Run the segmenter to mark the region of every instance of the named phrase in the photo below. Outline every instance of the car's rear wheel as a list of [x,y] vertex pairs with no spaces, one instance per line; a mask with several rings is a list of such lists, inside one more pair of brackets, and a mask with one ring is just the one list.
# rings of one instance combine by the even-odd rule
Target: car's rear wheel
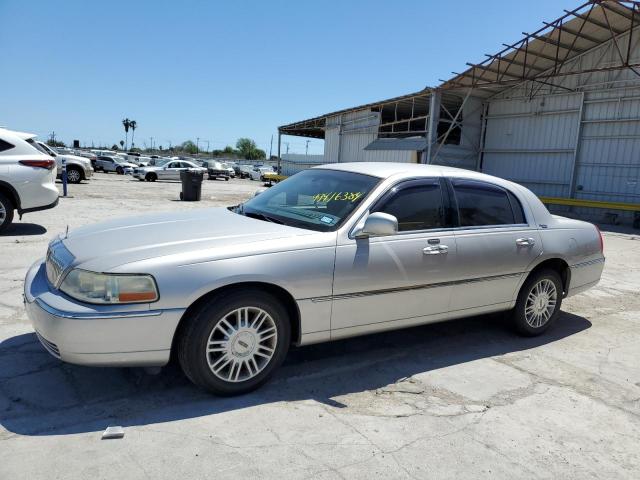
[[145,177],[146,180],[150,182],[155,182],[157,179],[157,175],[154,173],[148,173]]
[[124,174],[124,171],[122,167],[118,167],[116,168],[116,172],[119,176],[120,175]]
[[68,167],[67,170],[67,179],[69,183],[77,184],[81,182],[82,178],[82,174],[80,170],[76,167]]
[[235,395],[248,392],[265,383],[285,358],[290,342],[290,323],[286,308],[273,296],[259,290],[248,290],[234,292],[212,298],[195,311],[181,330],[177,348],[179,362],[186,376],[195,384],[218,395]]
[[4,194],[0,193],[0,232],[6,229],[12,223],[14,214],[14,206],[12,201]]
[[563,290],[561,278],[555,270],[545,269],[532,273],[526,280],[519,293],[516,305],[513,311],[514,326],[519,333],[526,336],[533,336],[540,335],[550,327],[559,315],[562,301]]

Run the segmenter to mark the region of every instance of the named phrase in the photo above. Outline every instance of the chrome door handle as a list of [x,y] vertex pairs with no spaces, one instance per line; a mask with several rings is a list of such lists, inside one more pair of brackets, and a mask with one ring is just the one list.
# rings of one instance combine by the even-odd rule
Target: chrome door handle
[[436,245],[434,246],[430,246],[423,248],[423,254],[428,255],[446,254],[448,251],[448,247],[445,245]]
[[525,247],[534,246],[536,241],[532,238],[518,238],[516,241],[516,245],[521,247]]

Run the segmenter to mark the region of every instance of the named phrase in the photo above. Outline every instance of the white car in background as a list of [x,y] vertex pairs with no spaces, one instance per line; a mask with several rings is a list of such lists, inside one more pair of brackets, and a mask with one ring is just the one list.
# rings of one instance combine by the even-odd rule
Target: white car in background
[[199,166],[193,162],[182,160],[173,160],[160,166],[149,166],[137,168],[134,169],[133,176],[142,182],[144,180],[154,182],[157,180],[180,180],[180,172],[184,170],[194,170],[201,171],[205,174],[207,174],[207,168]]
[[264,178],[265,174],[273,174],[275,173],[272,167],[268,166],[259,166],[254,168],[251,172],[250,176],[251,180],[264,181],[265,177]]
[[92,176],[94,171],[90,160],[87,158],[69,154],[61,154],[55,151],[43,142],[31,138],[26,141],[43,152],[51,156],[55,159],[57,168],[57,177],[62,179],[62,161],[65,160],[67,173],[67,179],[69,183],[77,184],[83,180],[87,180]]
[[58,201],[59,193],[55,184],[56,174],[56,161],[50,156],[45,154],[28,143],[23,139],[32,135],[0,128],[0,233],[12,223],[15,210],[21,216],[25,213],[56,207]]
[[101,156],[97,157],[96,162],[96,171],[100,170],[105,173],[114,172],[120,175],[125,174],[125,168],[136,168],[137,165],[126,161],[121,157],[114,155],[110,156]]

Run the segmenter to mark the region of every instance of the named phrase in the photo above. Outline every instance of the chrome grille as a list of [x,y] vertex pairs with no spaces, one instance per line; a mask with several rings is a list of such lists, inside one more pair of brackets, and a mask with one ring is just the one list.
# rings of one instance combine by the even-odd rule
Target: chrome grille
[[69,252],[60,240],[56,240],[49,245],[46,258],[46,272],[48,280],[52,286],[57,287],[61,278],[71,265],[74,259],[73,255]]
[[58,348],[57,345],[52,342],[49,341],[43,337],[36,331],[36,334],[38,339],[45,349],[52,355],[59,359],[60,357],[60,353]]

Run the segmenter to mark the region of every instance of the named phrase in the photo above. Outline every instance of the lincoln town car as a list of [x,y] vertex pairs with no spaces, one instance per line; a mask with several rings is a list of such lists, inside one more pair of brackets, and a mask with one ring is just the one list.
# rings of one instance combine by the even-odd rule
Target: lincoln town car
[[563,319],[559,314],[563,299],[596,285],[604,267],[603,244],[599,230],[590,223],[552,215],[534,193],[518,184],[481,173],[432,165],[385,163],[328,164],[300,172],[239,205],[132,217],[86,226],[61,234],[50,243],[45,257],[30,268],[25,279],[25,306],[42,346],[62,361],[93,366],[164,366],[173,356],[191,382],[218,395],[232,395],[249,391],[264,383],[283,361],[291,344],[303,345],[472,316],[505,311],[514,329],[524,336],[540,335]]

